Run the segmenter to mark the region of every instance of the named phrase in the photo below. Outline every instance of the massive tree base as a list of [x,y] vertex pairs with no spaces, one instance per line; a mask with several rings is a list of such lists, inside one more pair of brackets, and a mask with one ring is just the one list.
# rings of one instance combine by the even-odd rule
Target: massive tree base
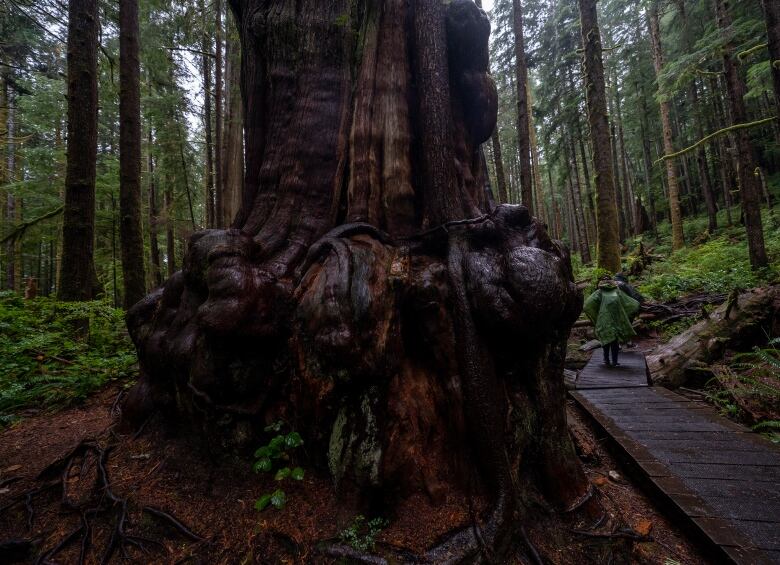
[[256,448],[267,440],[263,428],[279,419],[305,437],[307,466],[328,471],[339,494],[358,498],[372,511],[389,512],[410,495],[425,493],[435,504],[456,493],[463,499],[478,495],[490,501],[479,526],[454,532],[419,558],[435,562],[462,562],[503,555],[516,537],[529,499],[537,498],[562,511],[599,512],[567,434],[562,373],[567,335],[581,308],[582,297],[573,283],[568,254],[522,206],[492,206],[480,146],[495,129],[497,94],[488,70],[489,20],[472,1],[285,1],[233,0],[242,43],[242,87],[246,120],[246,182],[234,229],[203,231],[192,236],[182,271],[128,313],[129,328],[139,353],[142,375],[125,408],[128,419],[141,420],[155,408],[186,429],[198,431],[211,452]]
[[291,278],[275,278],[264,263],[253,263],[262,247],[237,230],[200,232],[193,237],[183,270],[129,312],[129,325],[140,355],[142,376],[125,405],[125,416],[139,423],[155,409],[187,429],[196,430],[212,451],[255,448],[264,442],[264,427],[280,419],[305,437],[309,465],[329,470],[338,491],[357,493],[370,505],[386,507],[395,499],[423,491],[436,502],[452,491],[491,495],[494,502],[481,528],[459,531],[428,554],[431,561],[444,562],[476,557],[484,545],[501,554],[517,534],[517,519],[529,497],[541,495],[562,511],[579,509],[591,495],[567,434],[562,374],[567,333],[578,314],[582,298],[572,281],[568,257],[521,206],[498,206],[491,215],[453,223],[398,241],[366,224],[343,224],[313,244]]

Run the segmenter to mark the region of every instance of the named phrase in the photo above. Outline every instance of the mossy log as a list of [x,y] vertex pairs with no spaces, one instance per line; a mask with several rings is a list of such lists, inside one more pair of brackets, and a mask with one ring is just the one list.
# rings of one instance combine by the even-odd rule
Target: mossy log
[[657,384],[673,387],[684,386],[697,379],[696,375],[700,375],[703,367],[721,358],[727,349],[748,349],[763,340],[769,335],[776,335],[780,328],[780,284],[755,289],[742,293],[732,293],[728,300],[704,319],[655,350],[647,359],[653,381]]

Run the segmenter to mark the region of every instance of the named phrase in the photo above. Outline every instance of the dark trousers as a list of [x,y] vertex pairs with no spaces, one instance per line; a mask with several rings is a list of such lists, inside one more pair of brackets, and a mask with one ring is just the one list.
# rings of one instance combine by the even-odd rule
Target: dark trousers
[[603,347],[604,363],[610,363],[610,352],[611,354],[611,363],[615,366],[618,362],[619,344],[617,340],[612,342],[604,345]]

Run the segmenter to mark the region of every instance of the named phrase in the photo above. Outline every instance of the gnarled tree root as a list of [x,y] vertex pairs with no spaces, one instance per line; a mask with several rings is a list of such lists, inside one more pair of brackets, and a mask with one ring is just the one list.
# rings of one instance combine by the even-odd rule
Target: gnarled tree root
[[[60,490],[60,507],[71,514],[79,515],[80,524],[51,547],[41,551],[35,562],[44,565],[74,543],[80,543],[78,564],[81,565],[87,561],[91,547],[93,530],[98,517],[104,517],[111,525],[111,533],[105,546],[100,550],[94,549],[101,565],[109,563],[118,551],[125,560],[130,557],[128,548],[133,547],[148,555],[152,547],[166,553],[167,547],[160,541],[132,533],[127,529],[130,525],[129,511],[130,501],[118,495],[113,491],[107,468],[109,457],[116,445],[103,446],[95,439],[84,439],[64,455],[51,463],[39,473],[37,480],[49,481],[41,486],[21,493],[0,509],[0,514],[19,504],[24,504],[27,512],[26,524],[28,532],[32,530],[35,515],[33,501],[40,494],[53,490]],[[95,473],[95,482],[86,501],[80,503],[72,500],[68,488],[72,470],[79,466],[79,477],[85,477],[91,464]],[[153,507],[145,506],[142,510],[168,525],[185,537],[193,541],[205,540],[169,513]],[[33,544],[31,540],[9,540],[0,542],[0,548],[9,555],[32,550]]]

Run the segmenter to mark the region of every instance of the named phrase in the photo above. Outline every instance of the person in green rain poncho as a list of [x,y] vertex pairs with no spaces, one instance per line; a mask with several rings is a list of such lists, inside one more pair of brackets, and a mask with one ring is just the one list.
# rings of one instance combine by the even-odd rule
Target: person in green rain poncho
[[618,365],[619,344],[627,342],[630,338],[636,335],[631,324],[631,319],[639,313],[640,303],[621,290],[616,282],[609,277],[605,276],[600,280],[596,291],[588,297],[584,305],[584,312],[594,325],[596,337],[602,343],[605,365],[610,367]]

